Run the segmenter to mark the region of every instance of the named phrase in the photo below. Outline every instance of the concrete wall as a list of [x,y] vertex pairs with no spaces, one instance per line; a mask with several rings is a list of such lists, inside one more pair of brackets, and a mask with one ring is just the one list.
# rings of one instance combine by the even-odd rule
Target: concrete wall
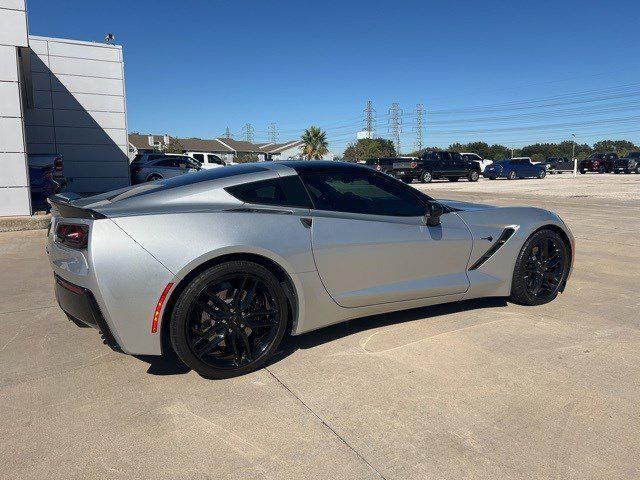
[[24,0],[0,0],[0,216],[30,214],[30,200],[26,162],[19,65],[18,48],[28,46],[26,9]]
[[107,191],[129,185],[129,170],[126,108],[122,48],[120,46],[53,38],[29,36],[31,72],[33,88],[33,107],[25,109],[25,123],[27,151],[31,153],[59,153],[63,155],[64,175],[69,181],[69,190],[82,194]]

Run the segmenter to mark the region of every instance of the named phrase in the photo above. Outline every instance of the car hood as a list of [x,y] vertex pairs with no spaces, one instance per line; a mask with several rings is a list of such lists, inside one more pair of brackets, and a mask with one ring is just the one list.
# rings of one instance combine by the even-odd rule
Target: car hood
[[458,211],[475,211],[492,209],[499,208],[495,206],[484,204],[480,204],[460,201],[443,199],[438,199],[438,203],[439,202]]

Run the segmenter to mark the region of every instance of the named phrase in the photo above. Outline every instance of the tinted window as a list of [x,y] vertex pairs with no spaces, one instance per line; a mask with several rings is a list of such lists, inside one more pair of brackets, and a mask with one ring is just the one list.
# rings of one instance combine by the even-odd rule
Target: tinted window
[[204,155],[202,154],[192,154],[192,157],[198,161],[202,163],[203,161],[204,163]]
[[423,216],[425,209],[420,199],[405,186],[378,174],[370,174],[362,172],[336,173],[314,173],[302,175],[302,179],[313,201],[315,208],[322,210],[364,214],[399,216]]
[[163,167],[176,167],[177,165],[175,160],[168,158],[163,160],[157,161],[153,164],[156,166]]
[[258,204],[284,206],[307,208],[311,207],[309,199],[300,180],[297,176],[282,177],[284,178],[266,180],[228,187],[226,190],[241,201],[254,204]]

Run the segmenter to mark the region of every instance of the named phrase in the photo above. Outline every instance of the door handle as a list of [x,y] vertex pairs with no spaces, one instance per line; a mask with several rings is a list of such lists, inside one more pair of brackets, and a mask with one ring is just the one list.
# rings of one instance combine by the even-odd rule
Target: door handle
[[300,220],[303,226],[306,228],[310,229],[312,225],[312,219],[310,218],[302,217],[304,218],[300,218]]

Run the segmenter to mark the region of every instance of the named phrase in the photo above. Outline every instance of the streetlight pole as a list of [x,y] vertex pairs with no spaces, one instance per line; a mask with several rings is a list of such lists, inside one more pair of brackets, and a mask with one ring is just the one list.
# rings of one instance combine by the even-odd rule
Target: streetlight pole
[[575,156],[576,137],[575,133],[572,133],[572,141],[573,139],[572,146],[572,157],[574,164],[573,174],[574,178],[577,177],[577,160]]

